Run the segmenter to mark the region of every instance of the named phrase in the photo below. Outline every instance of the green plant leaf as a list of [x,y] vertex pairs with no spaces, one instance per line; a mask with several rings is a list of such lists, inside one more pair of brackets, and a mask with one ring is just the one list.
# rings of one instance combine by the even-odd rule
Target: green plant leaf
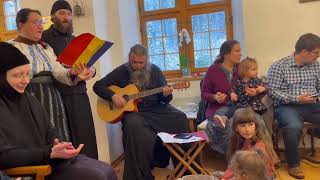
[[183,68],[187,68],[188,67],[188,63],[187,56],[186,55],[182,55],[181,57],[180,55],[180,67]]

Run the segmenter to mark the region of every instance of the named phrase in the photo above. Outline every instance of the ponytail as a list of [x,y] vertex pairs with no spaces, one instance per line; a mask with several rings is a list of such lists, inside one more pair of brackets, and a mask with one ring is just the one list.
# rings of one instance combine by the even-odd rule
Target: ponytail
[[221,57],[220,53],[216,58],[215,62],[213,63],[216,64],[223,63],[223,57]]

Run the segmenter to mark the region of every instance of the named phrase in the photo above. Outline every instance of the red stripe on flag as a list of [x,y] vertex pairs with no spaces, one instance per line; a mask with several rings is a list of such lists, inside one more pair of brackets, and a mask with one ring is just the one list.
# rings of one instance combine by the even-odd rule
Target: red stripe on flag
[[74,63],[82,53],[87,47],[91,41],[95,36],[89,33],[85,33],[73,39],[59,56],[57,59],[60,62],[67,65],[72,66]]

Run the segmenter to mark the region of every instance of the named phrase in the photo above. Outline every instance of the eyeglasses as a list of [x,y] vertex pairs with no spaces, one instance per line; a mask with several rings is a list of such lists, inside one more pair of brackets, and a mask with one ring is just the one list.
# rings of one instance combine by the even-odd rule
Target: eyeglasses
[[21,80],[25,78],[31,79],[33,76],[34,75],[30,72],[26,73],[21,73],[13,74],[12,77],[17,79]]
[[33,24],[38,26],[43,25],[46,23],[41,19],[36,19],[38,20],[28,21],[26,22],[31,22]]

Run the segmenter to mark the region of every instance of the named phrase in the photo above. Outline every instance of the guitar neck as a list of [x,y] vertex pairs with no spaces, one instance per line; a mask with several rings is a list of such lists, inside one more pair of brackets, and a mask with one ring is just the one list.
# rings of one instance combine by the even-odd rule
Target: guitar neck
[[144,91],[130,96],[130,99],[138,99],[148,96],[162,92],[163,87],[158,87],[160,88],[157,88],[149,90]]

